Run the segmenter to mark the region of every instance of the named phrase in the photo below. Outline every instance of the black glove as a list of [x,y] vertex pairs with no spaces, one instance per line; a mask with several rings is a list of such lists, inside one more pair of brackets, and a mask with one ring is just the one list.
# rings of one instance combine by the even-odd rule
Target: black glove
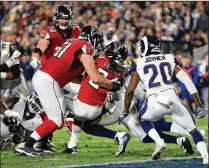
[[121,89],[122,85],[120,82],[112,82],[113,86],[112,89],[111,89],[108,91],[115,92]]
[[196,105],[195,110],[196,117],[199,119],[204,118],[206,114],[206,110],[204,109],[202,104],[198,104],[200,105]]

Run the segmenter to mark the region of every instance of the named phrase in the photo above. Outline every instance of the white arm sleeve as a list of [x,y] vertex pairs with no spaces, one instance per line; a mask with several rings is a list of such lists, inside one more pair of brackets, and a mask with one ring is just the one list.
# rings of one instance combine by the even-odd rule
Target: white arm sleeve
[[193,94],[197,92],[197,90],[191,79],[189,77],[183,70],[180,70],[176,75],[176,76],[186,87],[190,94]]

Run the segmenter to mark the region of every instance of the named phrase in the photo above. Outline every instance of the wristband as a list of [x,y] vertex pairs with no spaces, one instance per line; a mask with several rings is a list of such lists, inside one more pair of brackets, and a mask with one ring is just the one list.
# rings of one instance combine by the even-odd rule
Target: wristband
[[7,73],[5,72],[1,72],[0,75],[1,80],[2,79],[6,79],[7,77]]
[[35,47],[32,53],[36,53],[40,55],[38,56],[42,56],[42,52],[40,48],[36,47],[36,49]]

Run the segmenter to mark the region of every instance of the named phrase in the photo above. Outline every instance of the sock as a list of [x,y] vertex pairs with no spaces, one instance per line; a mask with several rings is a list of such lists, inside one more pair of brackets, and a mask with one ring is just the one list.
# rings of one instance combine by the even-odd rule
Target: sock
[[33,145],[37,142],[33,137],[29,137],[27,142],[27,146],[33,147]]
[[204,143],[204,139],[201,133],[197,130],[193,132],[192,131],[191,135],[193,138],[194,143],[197,145],[197,143],[203,141]]
[[70,140],[68,144],[68,147],[69,149],[74,147],[78,145],[77,144],[81,131],[81,128],[73,123],[72,127],[72,131]]
[[153,123],[155,127],[156,130],[163,131],[168,131],[169,133],[172,123],[173,122],[168,122],[164,120],[166,119],[161,119],[161,120],[154,122]]
[[31,134],[31,138],[32,137],[36,140],[38,141],[39,140],[44,137],[49,135],[53,133],[58,127],[52,120],[46,120],[36,128],[36,130]]
[[166,134],[160,131],[158,131],[158,133],[163,140],[164,138],[164,142],[167,143],[172,143],[177,144],[177,137],[172,135]]
[[47,120],[45,119],[49,119],[48,118],[45,112],[44,111],[39,114],[42,119],[42,121]]
[[162,144],[162,140],[158,133],[157,132],[153,127],[148,133],[148,134],[156,143],[157,144]]
[[196,145],[200,153],[203,158],[208,157],[208,154],[206,144],[202,135],[197,129],[196,131],[192,132],[191,135],[193,138],[194,142]]
[[91,125],[82,129],[85,133],[96,136],[110,138],[110,139],[114,139],[115,136],[117,132],[111,130],[99,125]]
[[191,136],[186,130],[176,123],[174,122],[173,121],[170,129],[170,132],[182,134],[186,135]]
[[154,141],[152,138],[147,135],[142,139],[143,144],[144,143],[153,143]]
[[203,141],[197,143],[197,147],[203,159],[206,159],[204,158],[208,159],[208,155],[206,143]]
[[148,134],[149,131],[154,128],[155,130],[155,128],[152,122],[148,121],[141,121],[141,123],[142,127],[147,134]]

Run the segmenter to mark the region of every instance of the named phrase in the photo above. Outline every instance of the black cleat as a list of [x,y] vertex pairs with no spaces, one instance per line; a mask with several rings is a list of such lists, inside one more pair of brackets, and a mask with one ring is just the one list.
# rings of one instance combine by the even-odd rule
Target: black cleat
[[18,145],[17,145],[15,149],[15,152],[17,152],[21,154],[23,156],[40,156],[41,155],[39,151],[36,150],[32,147],[27,145],[27,143],[22,143]]
[[67,148],[61,153],[68,153],[73,155],[77,154],[77,150],[76,146],[72,148]]
[[192,155],[194,154],[194,152],[193,148],[189,139],[185,137],[178,137],[182,142],[181,143],[182,148],[183,147],[185,154]]

